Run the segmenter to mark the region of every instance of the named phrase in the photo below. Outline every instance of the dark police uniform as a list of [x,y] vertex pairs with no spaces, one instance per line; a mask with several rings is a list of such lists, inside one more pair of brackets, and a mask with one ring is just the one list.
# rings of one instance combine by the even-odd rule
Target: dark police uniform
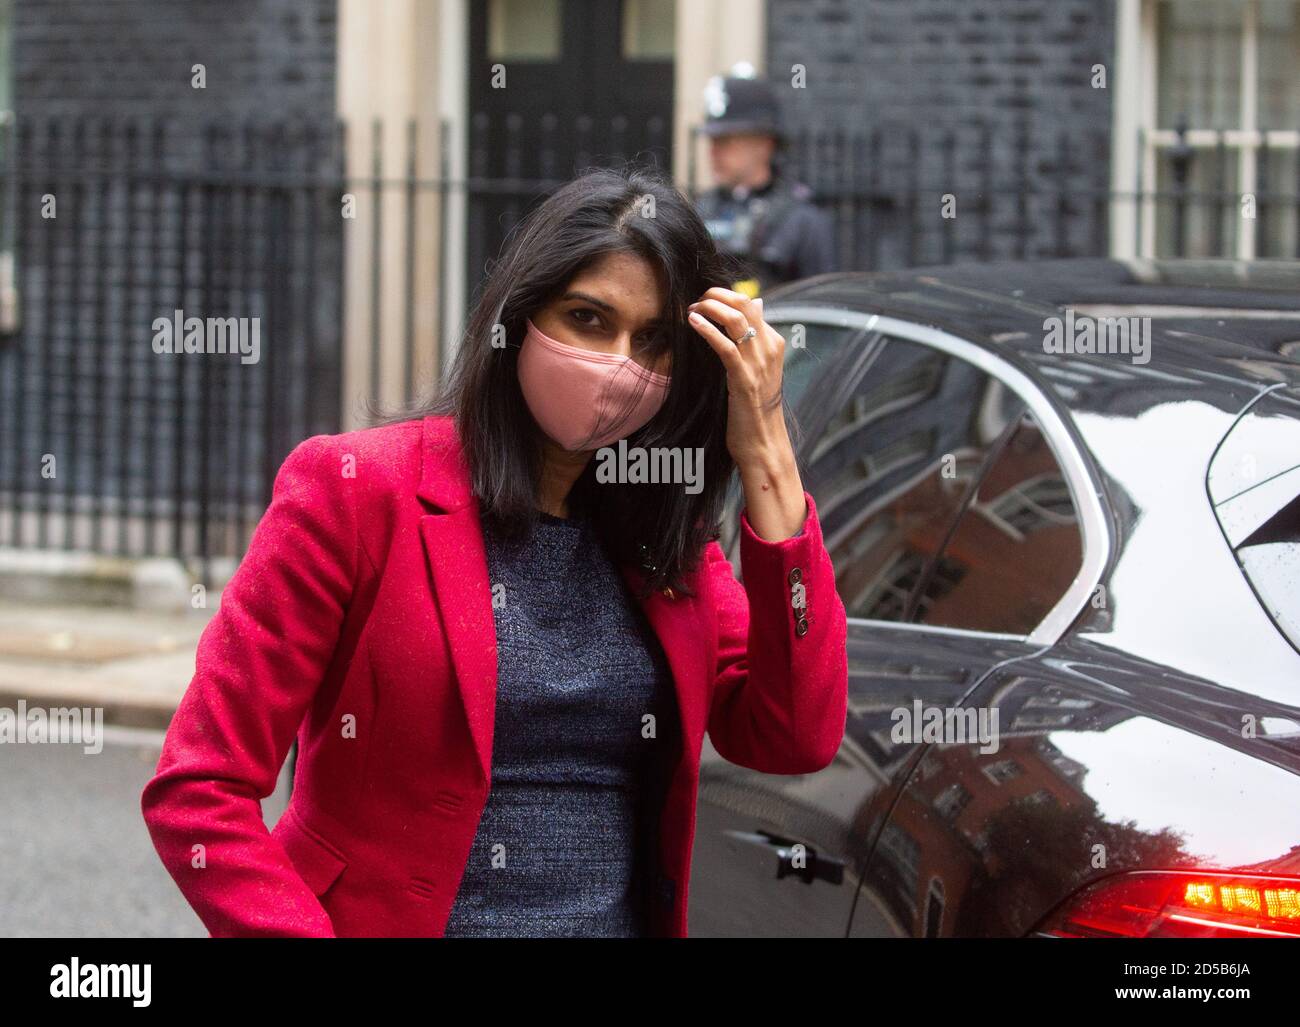
[[[777,284],[837,269],[833,241],[834,228],[830,217],[812,202],[812,189],[783,175],[774,160],[770,181],[758,189],[718,186],[701,195],[696,206],[720,250],[738,259],[743,275],[732,287],[753,297]],[[706,92],[707,118],[700,131],[709,136],[748,133],[768,134],[784,144],[775,92],[769,82],[747,76],[713,77]]]
[[749,272],[732,288],[750,295],[757,295],[780,283],[836,270],[833,242],[833,227],[829,216],[812,203],[812,191],[804,184],[777,177],[755,191],[717,187],[700,198],[696,207],[721,250],[738,258]]

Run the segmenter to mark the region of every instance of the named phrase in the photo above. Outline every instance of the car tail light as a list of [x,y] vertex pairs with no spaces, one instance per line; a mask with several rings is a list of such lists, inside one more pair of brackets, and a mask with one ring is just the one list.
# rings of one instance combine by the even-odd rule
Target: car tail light
[[1122,874],[1108,878],[1082,890],[1051,915],[1037,933],[1060,937],[1300,937],[1300,878],[1198,871],[1152,872]]

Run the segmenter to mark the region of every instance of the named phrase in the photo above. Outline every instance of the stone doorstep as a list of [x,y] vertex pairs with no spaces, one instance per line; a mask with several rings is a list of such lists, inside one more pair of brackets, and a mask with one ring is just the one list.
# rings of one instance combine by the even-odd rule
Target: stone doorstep
[[155,698],[146,699],[126,694],[110,697],[92,691],[88,686],[84,692],[69,691],[56,694],[21,688],[5,681],[0,681],[0,705],[16,712],[21,699],[28,708],[73,707],[103,708],[103,723],[108,726],[166,730],[175,711],[175,703]]
[[[83,553],[0,549],[0,705],[16,711],[19,699],[31,707],[102,707],[106,725],[164,730],[193,677],[196,641],[220,603],[221,587],[208,587],[206,609],[191,608],[191,579],[178,561],[122,559]],[[212,586],[224,585],[228,573]]]
[[78,664],[98,665],[116,660],[178,651],[194,645],[194,640],[174,635],[164,635],[151,642],[133,638],[89,633],[79,629],[50,631],[46,630],[13,630],[0,627],[0,659],[37,660],[55,659]]
[[[126,558],[74,551],[23,549],[0,547],[0,597],[28,602],[79,605],[101,605],[144,610],[183,612],[190,609],[193,585],[197,583],[179,560],[163,558]],[[214,581],[204,583],[210,597],[222,589],[233,573],[238,561],[228,558],[213,558],[212,563]]]
[[[0,653],[0,705],[16,711],[18,700],[25,700],[28,707],[80,707],[103,708],[104,723],[117,726],[165,729],[194,675],[198,625],[187,636],[176,631],[167,647],[134,644],[129,638],[114,647],[114,638],[96,639],[93,633],[112,626],[102,616],[97,622],[92,611],[85,612],[87,646],[104,643],[95,655],[109,658],[70,660],[67,653],[21,654],[15,651]],[[40,639],[43,633],[38,625],[29,625],[32,639]]]

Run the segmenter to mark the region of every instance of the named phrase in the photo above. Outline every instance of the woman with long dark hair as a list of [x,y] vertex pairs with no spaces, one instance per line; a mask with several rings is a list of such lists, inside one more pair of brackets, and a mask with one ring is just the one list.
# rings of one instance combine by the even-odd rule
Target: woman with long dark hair
[[[835,758],[848,707],[844,615],[814,507],[799,478],[781,401],[783,338],[763,320],[762,303],[722,287],[733,275],[688,200],[652,171],[591,171],[552,194],[515,228],[485,282],[443,389],[429,407],[359,431],[304,440],[281,465],[270,504],[199,645],[195,675],[173,721],[141,807],[160,857],[212,935],[494,935],[683,936],[700,755],[705,733],[723,758],[767,773],[811,774]],[[717,543],[728,481],[737,470],[746,505],[739,516],[742,587]],[[300,751],[287,812],[268,833],[260,814],[296,732]]]

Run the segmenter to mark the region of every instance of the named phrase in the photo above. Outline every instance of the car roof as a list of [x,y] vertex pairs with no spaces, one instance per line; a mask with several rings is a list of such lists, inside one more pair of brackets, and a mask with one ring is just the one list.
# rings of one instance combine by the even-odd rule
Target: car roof
[[[995,351],[1037,375],[1070,410],[1107,412],[1119,397],[1129,407],[1168,401],[1171,392],[1196,393],[1198,398],[1235,413],[1262,389],[1282,382],[1300,389],[1300,261],[1236,261],[1202,260],[1124,261],[1103,258],[956,264],[891,272],[845,272],[820,275],[773,289],[763,296],[770,315],[780,306],[820,306],[881,315],[937,328]],[[1138,364],[1128,354],[1082,355],[1046,351],[1044,319],[1064,315],[1067,308],[1096,317],[1151,316],[1150,361]]]

